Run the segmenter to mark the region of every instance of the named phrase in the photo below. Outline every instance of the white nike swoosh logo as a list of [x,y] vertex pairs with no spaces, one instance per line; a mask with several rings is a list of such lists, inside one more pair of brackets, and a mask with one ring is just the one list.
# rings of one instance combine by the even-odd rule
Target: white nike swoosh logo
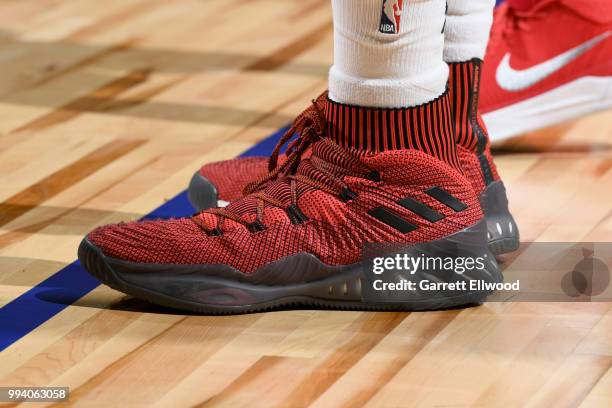
[[562,68],[610,36],[611,32],[607,31],[578,46],[567,51],[551,59],[524,70],[516,70],[510,67],[510,53],[505,55],[499,65],[496,72],[496,79],[500,87],[505,90],[514,92],[523,90],[536,84]]

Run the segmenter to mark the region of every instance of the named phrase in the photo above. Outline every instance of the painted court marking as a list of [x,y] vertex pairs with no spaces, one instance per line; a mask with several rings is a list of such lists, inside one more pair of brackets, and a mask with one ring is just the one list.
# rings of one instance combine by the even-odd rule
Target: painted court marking
[[[0,310],[0,351],[5,349],[87,294],[100,285],[99,281],[85,271],[78,260],[65,267],[4,306]],[[187,198],[187,192],[183,191],[167,202],[147,215],[142,219],[164,218],[186,216],[193,214],[194,210]],[[280,138],[288,128],[284,127],[240,155],[240,157],[257,156],[265,156],[269,155]],[[53,299],[45,294],[60,290],[61,296],[57,296]]]

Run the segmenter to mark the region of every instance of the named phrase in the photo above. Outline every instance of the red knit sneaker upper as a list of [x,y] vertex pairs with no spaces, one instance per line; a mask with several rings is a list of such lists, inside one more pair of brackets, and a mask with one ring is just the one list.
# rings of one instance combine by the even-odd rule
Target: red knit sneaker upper
[[[327,132],[336,143],[345,146],[352,146],[364,150],[376,151],[407,148],[421,150],[428,154],[441,159],[462,170],[478,193],[483,191],[488,183],[500,179],[491,154],[489,136],[478,109],[482,62],[476,59],[464,62],[450,63],[449,92],[421,109],[372,109],[340,104],[328,101],[324,107],[328,125]],[[217,189],[219,199],[230,202],[243,196],[245,185],[269,173],[269,159],[264,157],[234,159],[207,164],[200,169],[200,174],[212,182]],[[425,136],[435,131],[439,138],[432,139]],[[278,162],[283,163],[287,156],[279,155]],[[319,103],[327,99],[324,93],[319,99]]]
[[[333,140],[342,146],[351,146],[361,150],[374,151],[408,149],[420,150],[432,156],[439,158],[457,168],[461,167],[455,146],[452,119],[451,100],[447,92],[424,106],[408,109],[375,109],[339,104],[328,100],[325,92],[316,102],[323,105],[328,125],[328,133]],[[264,176],[270,171],[269,158],[263,157],[250,157],[210,163],[200,168],[200,174],[215,185],[219,199],[230,202],[243,196],[245,185]],[[279,154],[278,163],[283,163],[287,156]],[[434,133],[436,137],[432,138],[427,135]]]
[[[482,218],[479,203],[469,181],[453,166],[422,151],[409,149],[375,152],[342,147],[326,137],[327,127],[320,111],[315,104],[300,121],[300,139],[290,150],[287,161],[277,167],[276,178],[262,179],[247,188],[252,192],[223,209],[212,209],[189,218],[175,220],[139,222],[102,227],[89,234],[88,239],[108,256],[134,262],[172,264],[225,264],[245,273],[251,273],[266,264],[292,254],[310,253],[329,265],[341,265],[357,262],[360,258],[363,245],[367,243],[415,243],[435,240],[467,228]],[[303,159],[303,152],[312,151],[311,157]]]

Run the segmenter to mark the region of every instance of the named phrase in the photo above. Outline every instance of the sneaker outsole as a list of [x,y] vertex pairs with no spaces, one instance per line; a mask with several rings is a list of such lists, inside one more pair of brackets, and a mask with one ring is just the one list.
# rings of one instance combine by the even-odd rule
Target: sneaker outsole
[[192,177],[189,184],[188,193],[188,198],[193,207],[198,211],[201,211],[210,208],[217,207],[218,197],[218,193],[215,185],[198,171]]
[[[317,271],[327,267],[332,272],[325,278],[312,281],[308,280],[274,284],[249,282],[244,279],[227,279],[218,274],[208,272],[219,265],[162,265],[133,263],[108,257],[85,237],[78,248],[79,259],[86,270],[103,283],[121,292],[163,306],[197,313],[212,314],[241,314],[295,308],[317,308],[337,310],[408,311],[437,310],[481,304],[492,291],[488,290],[464,291],[452,296],[416,292],[408,301],[382,302],[365,302],[362,292],[363,273],[361,264],[334,267],[326,265],[310,254],[299,254],[276,261],[274,265],[265,266],[279,270],[294,271],[301,266],[307,265]],[[419,251],[427,251],[432,254],[446,254],[449,249],[453,250],[471,240],[478,243],[478,233],[484,238],[486,225],[481,221],[475,226],[438,241],[423,244]],[[453,281],[477,279],[489,283],[499,283],[504,280],[495,258],[490,255],[485,267],[460,276],[450,275]],[[422,273],[431,280],[439,282],[441,274],[427,271]],[[486,252],[486,245],[478,245]]]

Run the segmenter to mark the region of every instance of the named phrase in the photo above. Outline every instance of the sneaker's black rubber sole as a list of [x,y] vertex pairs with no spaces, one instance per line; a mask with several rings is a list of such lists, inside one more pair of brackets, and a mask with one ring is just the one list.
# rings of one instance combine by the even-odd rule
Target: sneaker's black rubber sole
[[217,207],[218,199],[218,193],[214,184],[197,171],[191,178],[188,189],[188,198],[193,207],[198,211],[202,211],[210,208]]
[[[496,256],[515,251],[518,249],[520,241],[520,234],[516,223],[508,208],[508,201],[505,187],[502,181],[495,181],[489,185],[479,197],[487,222],[489,245],[491,252]],[[188,195],[190,202],[196,210],[200,211],[218,206],[218,193],[214,184],[209,180],[203,176],[198,171],[193,176],[189,184]]]
[[[80,262],[85,269],[105,284],[124,293],[164,306],[198,313],[217,314],[230,314],[259,312],[288,308],[315,308],[357,310],[437,310],[483,303],[492,290],[474,290],[470,288],[451,292],[409,291],[392,298],[374,298],[364,285],[371,285],[373,274],[367,275],[368,263],[361,263],[339,266],[328,266],[311,254],[296,254],[271,263],[250,274],[244,274],[226,265],[167,265],[134,263],[105,256],[101,250],[85,238],[80,244],[78,252]],[[490,284],[501,283],[503,278],[494,256],[486,248],[486,224],[482,221],[467,229],[440,240],[407,247],[396,253],[417,257],[423,254],[430,256],[463,258],[480,254],[486,261],[481,269],[475,268],[461,275],[447,270],[423,270],[396,275],[393,279],[424,280],[435,282],[468,282],[474,280]]]
[[509,210],[506,190],[502,181],[495,181],[487,186],[487,187],[481,194],[479,198],[485,217],[487,225],[488,244],[491,251],[494,255],[500,255],[516,251],[519,247],[520,241],[520,235],[518,227],[512,215]]

